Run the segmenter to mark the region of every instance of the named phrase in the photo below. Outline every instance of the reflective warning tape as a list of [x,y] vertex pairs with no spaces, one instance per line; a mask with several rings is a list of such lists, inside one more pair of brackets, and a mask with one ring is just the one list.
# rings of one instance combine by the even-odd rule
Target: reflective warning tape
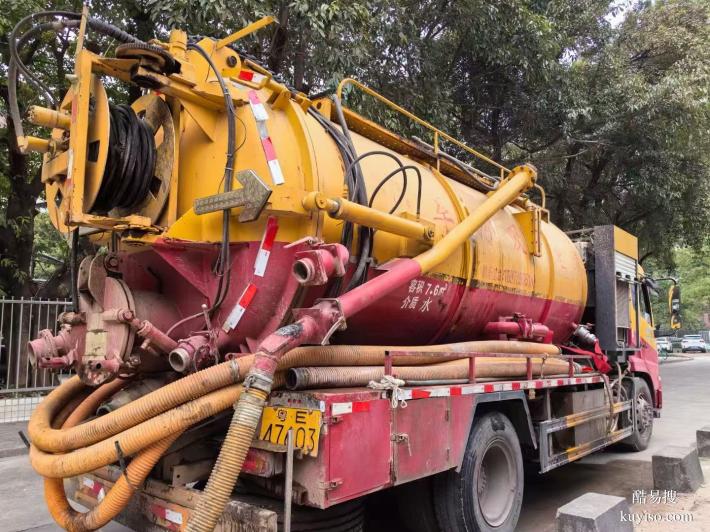
[[241,319],[250,303],[251,303],[257,291],[257,286],[250,282],[247,286],[240,297],[237,303],[228,316],[223,325],[223,329],[226,333],[235,328]]
[[265,121],[269,119],[268,114],[264,105],[259,99],[257,92],[254,90],[249,90],[248,93],[248,97],[250,104],[251,109],[253,114],[256,121]]
[[175,524],[182,525],[183,523],[183,517],[182,513],[170,509],[153,503],[150,507],[151,512],[156,516],[164,520]]
[[254,266],[254,273],[256,276],[263,277],[265,272],[278,229],[278,222],[275,216],[270,216],[267,220],[267,224],[257,255]]
[[344,414],[363,412],[370,412],[370,401],[354,401],[356,402],[351,402],[333,403],[331,406],[331,415],[336,416]]
[[238,79],[250,82],[256,83],[260,83],[265,77],[265,76],[256,72],[247,70],[240,70],[238,75]]
[[[537,379],[526,381],[515,381],[452,386],[448,387],[444,386],[439,387],[399,389],[398,400],[408,400],[467,395],[531,389],[549,388],[581,384],[602,383],[602,377],[598,375],[580,377],[545,379]],[[370,401],[356,401],[354,402],[339,402],[331,404],[331,415],[335,416],[359,412],[367,412],[370,408]],[[389,400],[387,392],[383,392],[380,398]]]
[[[403,400],[419,399],[433,397],[442,397],[510,391],[550,388],[580,384],[602,383],[602,376],[595,375],[591,376],[566,378],[538,379],[523,381],[514,381],[476,384],[446,387],[400,389],[398,399]],[[382,397],[386,397],[386,392]]]
[[257,92],[254,90],[249,90],[248,95],[251,109],[256,120],[261,142],[268,164],[273,183],[276,185],[281,185],[285,183],[284,175],[281,168],[271,139],[265,122],[269,119],[268,114],[264,105],[259,99]]
[[88,477],[82,477],[82,484],[89,489],[93,497],[94,497],[100,502],[104,499],[105,495],[104,485]]

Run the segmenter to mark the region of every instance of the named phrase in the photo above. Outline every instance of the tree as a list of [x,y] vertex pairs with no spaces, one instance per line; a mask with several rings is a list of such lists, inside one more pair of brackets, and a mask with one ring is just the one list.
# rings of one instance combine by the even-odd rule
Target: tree
[[[672,277],[678,279],[681,287],[681,309],[682,325],[684,330],[696,331],[705,327],[703,319],[705,314],[710,313],[710,260],[710,246],[706,245],[698,251],[688,247],[675,248],[672,252],[674,263],[673,268],[666,268],[655,263],[650,264],[649,273],[656,277]],[[655,322],[659,325],[661,330],[667,330],[669,326],[669,317],[667,291],[667,286],[664,282],[653,306]]]
[[[115,0],[92,4],[92,14],[115,24],[145,40],[154,36],[165,39],[171,27],[185,28],[189,34],[222,37],[268,14],[280,21],[236,43],[240,50],[258,59],[294,88],[312,94],[331,87],[345,75],[353,75],[414,112],[509,166],[529,159],[539,168],[553,221],[565,229],[613,223],[639,235],[643,255],[671,265],[671,249],[680,244],[700,248],[710,233],[709,119],[710,7],[707,2],[681,0],[637,4],[615,28],[607,17],[618,8],[609,0],[533,1],[457,0],[245,0],[234,10],[222,0]],[[20,295],[28,293],[36,205],[42,187],[37,182],[38,158],[26,158],[11,149],[13,140],[8,128],[1,130],[0,171],[0,290]],[[43,35],[29,51],[38,72],[60,96],[67,87],[63,76],[71,67],[71,47],[66,35]],[[348,103],[383,125],[403,134],[423,136],[421,129],[382,108],[370,99],[348,94]],[[0,56],[7,65],[7,34],[14,23],[27,13],[50,6],[36,1],[14,4],[0,16]],[[139,93],[112,85],[112,97],[131,100]],[[0,67],[0,96],[7,85],[5,66]],[[27,88],[21,97],[24,104],[39,101]],[[97,40],[98,49],[110,52],[114,44]],[[462,152],[444,144],[443,149],[463,158]],[[0,97],[0,113],[7,108]]]
[[643,255],[660,254],[667,263],[671,258],[668,252],[676,243],[700,246],[707,237],[710,220],[710,172],[709,168],[710,138],[707,101],[710,84],[710,30],[706,23],[710,14],[708,3],[677,1],[643,6],[629,14],[613,37],[603,46],[579,55],[570,65],[560,104],[566,115],[559,128],[560,141],[532,156],[542,170],[556,221],[569,228],[595,224],[613,223],[639,236]]
[[[34,295],[35,291],[31,276],[35,252],[42,249],[42,241],[35,242],[35,218],[40,211],[37,206],[44,189],[40,179],[41,157],[36,154],[24,155],[18,150],[12,118],[9,113],[8,75],[9,53],[9,35],[16,23],[29,14],[48,9],[74,11],[81,8],[81,4],[56,5],[54,2],[11,2],[0,17],[0,114],[4,119],[4,126],[0,130],[0,228],[0,295],[27,296]],[[66,74],[71,72],[72,64],[73,31],[65,30],[59,33],[48,32],[29,42],[23,53],[23,59],[49,88],[56,101],[62,98],[67,88]],[[139,2],[124,2],[98,3],[93,7],[92,15],[111,20],[145,39],[152,38],[152,21]],[[20,101],[21,113],[31,104],[48,105],[47,101],[21,83]],[[90,34],[89,45],[101,45],[103,50],[107,48],[105,40]],[[37,134],[47,136],[47,132],[25,124],[26,134]],[[123,89],[110,88],[113,96],[125,97]],[[134,88],[129,96],[134,98],[140,96],[140,89]],[[59,270],[63,272],[68,269],[63,265]]]
[[238,42],[237,46],[259,59],[275,74],[284,76],[293,87],[300,91],[308,92],[311,88],[322,87],[328,82],[353,72],[367,57],[370,43],[371,27],[374,15],[371,11],[372,5],[379,2],[339,0],[324,1],[320,0],[248,0],[241,2],[239,10],[228,9],[221,1],[149,0],[150,18],[157,24],[167,28],[176,27],[186,28],[190,34],[221,37],[233,32],[264,16],[274,16],[279,24],[263,30]]
[[[3,155],[0,159],[0,175],[2,179],[3,194],[0,202],[0,294],[10,294],[16,296],[31,296],[31,284],[30,274],[34,234],[34,218],[36,214],[36,201],[43,187],[40,181],[38,158],[25,156],[19,151],[13,130],[14,122],[8,112],[9,106],[7,72],[7,65],[9,61],[9,34],[14,24],[29,12],[41,8],[41,4],[29,2],[20,7],[17,3],[11,3],[9,11],[4,12],[0,19],[0,31],[3,35],[0,56],[3,66],[0,81],[0,112],[6,116],[5,129],[0,131],[0,142],[4,146]],[[23,60],[29,62],[40,58],[35,57],[40,43],[38,38],[37,42],[26,49]],[[54,58],[59,57],[59,63],[63,64],[61,44],[56,43]],[[52,72],[56,75],[61,75],[62,66]],[[42,62],[47,66],[48,58],[42,58]],[[24,91],[23,96],[29,99],[30,94]]]

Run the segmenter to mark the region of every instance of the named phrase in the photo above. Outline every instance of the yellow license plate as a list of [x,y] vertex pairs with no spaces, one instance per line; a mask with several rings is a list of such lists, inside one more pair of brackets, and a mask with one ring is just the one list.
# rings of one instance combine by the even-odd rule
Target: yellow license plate
[[287,445],[287,436],[290,429],[293,434],[294,447],[300,449],[306,454],[317,457],[319,437],[321,426],[321,411],[312,409],[284,407],[266,407],[263,412],[259,439],[280,445]]

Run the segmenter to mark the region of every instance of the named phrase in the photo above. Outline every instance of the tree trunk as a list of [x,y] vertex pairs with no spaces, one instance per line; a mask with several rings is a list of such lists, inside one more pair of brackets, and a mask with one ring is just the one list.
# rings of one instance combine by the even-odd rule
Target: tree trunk
[[304,92],[308,92],[308,88],[306,87],[304,81],[305,73],[306,41],[305,36],[301,34],[295,55],[294,66],[294,87],[298,90]]
[[[42,189],[39,170],[29,177],[28,157],[19,151],[13,131],[13,120],[8,115],[7,122],[8,168],[10,190],[5,208],[4,222],[0,227],[0,289],[7,294],[17,297],[32,295],[31,268],[34,231],[34,218],[37,212],[36,201]],[[6,109],[9,105],[7,85],[0,87],[0,96],[4,100]]]
[[289,35],[288,30],[289,3],[285,2],[280,6],[278,18],[279,24],[275,32],[271,43],[268,60],[268,65],[270,70],[275,73],[279,73],[284,58],[286,54],[288,39]]

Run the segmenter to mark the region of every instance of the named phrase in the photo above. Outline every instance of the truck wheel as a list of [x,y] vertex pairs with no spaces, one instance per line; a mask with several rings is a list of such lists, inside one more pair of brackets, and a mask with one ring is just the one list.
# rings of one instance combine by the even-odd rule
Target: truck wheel
[[460,473],[452,470],[435,478],[435,509],[440,528],[448,532],[514,532],[518,520],[522,503],[524,479],[522,454],[517,434],[510,420],[503,413],[491,412],[474,421],[468,441]]
[[[633,452],[637,452],[645,450],[648,446],[653,432],[653,404],[651,392],[649,387],[645,380],[634,376],[635,392],[634,403],[636,411],[636,427],[632,435],[621,441],[623,447]],[[627,396],[631,396],[631,381],[625,380],[624,385],[627,392]],[[632,420],[628,417],[628,424]]]
[[399,512],[399,518],[407,532],[441,532],[438,525],[436,518],[433,501],[433,481],[432,477],[427,477],[398,486],[395,490]]

